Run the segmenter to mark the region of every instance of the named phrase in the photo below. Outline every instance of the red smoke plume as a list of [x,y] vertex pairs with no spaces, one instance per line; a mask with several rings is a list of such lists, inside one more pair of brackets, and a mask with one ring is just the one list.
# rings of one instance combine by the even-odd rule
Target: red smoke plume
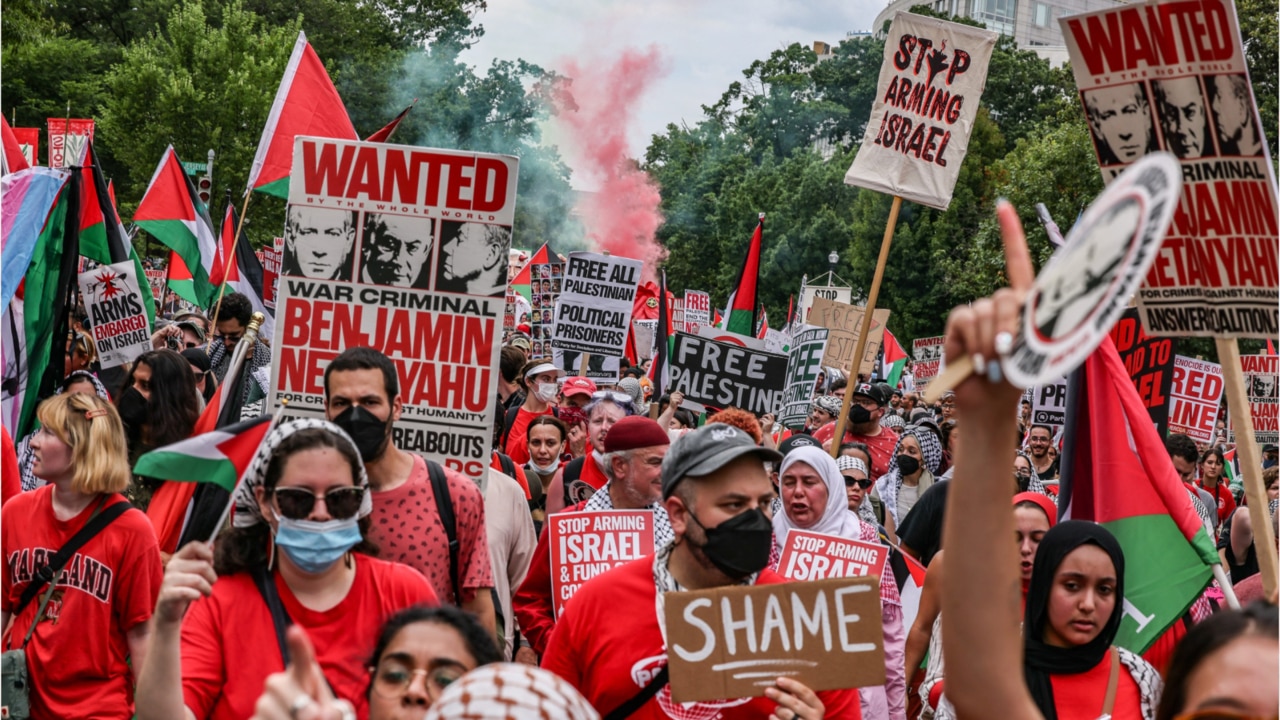
[[573,82],[561,97],[562,109],[556,120],[564,126],[564,147],[571,168],[599,184],[596,193],[582,193],[577,209],[585,226],[588,241],[598,250],[644,261],[644,280],[654,280],[657,263],[665,257],[666,251],[656,240],[655,234],[663,219],[659,210],[660,198],[658,188],[647,174],[638,168],[629,151],[627,135],[641,96],[667,70],[656,46],[650,46],[646,51],[626,47],[612,62],[604,58],[571,59],[563,60],[561,72]]

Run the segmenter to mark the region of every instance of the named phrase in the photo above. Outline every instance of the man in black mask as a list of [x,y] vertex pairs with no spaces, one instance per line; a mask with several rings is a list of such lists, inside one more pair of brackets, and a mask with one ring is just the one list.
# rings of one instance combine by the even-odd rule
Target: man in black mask
[[[875,480],[886,474],[893,459],[893,451],[899,438],[895,431],[880,424],[890,400],[891,388],[884,384],[859,383],[853,389],[848,420],[841,445],[852,442],[866,443],[872,461],[870,477]],[[836,423],[830,423],[812,434],[814,438],[825,445],[833,439]]]
[[[380,546],[380,557],[414,567],[428,579],[440,600],[476,614],[491,634],[496,633],[496,616],[491,592],[494,582],[488,551],[483,495],[475,481],[426,459],[399,449],[391,432],[403,409],[396,367],[388,357],[373,348],[359,347],[346,350],[331,361],[324,374],[326,417],[350,435],[362,457],[372,493],[373,510],[365,537]],[[446,487],[455,519],[454,528],[444,528],[438,508],[442,501],[435,494],[437,482]],[[457,538],[456,552],[451,552],[450,539]]]
[[[786,581],[767,567],[772,546],[772,524],[769,512],[774,493],[764,463],[781,461],[779,452],[757,446],[744,431],[718,422],[685,434],[671,446],[662,464],[662,494],[675,540],[658,548],[655,555],[631,561],[592,579],[577,591],[554,627],[542,665],[572,683],[603,716],[656,717],[675,707],[671,699],[664,637],[659,621],[664,593],[738,585],[778,583]],[[763,720],[772,714],[788,718],[827,717],[846,717],[860,704],[857,690],[814,692],[794,679],[780,677],[762,698],[684,704],[681,715],[711,717],[722,714]]]

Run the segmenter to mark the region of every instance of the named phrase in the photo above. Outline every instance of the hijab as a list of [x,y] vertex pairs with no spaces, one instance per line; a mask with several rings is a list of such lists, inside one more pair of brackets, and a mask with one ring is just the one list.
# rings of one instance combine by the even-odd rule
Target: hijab
[[862,533],[862,521],[848,509],[848,502],[843,478],[834,459],[825,451],[818,447],[802,446],[791,451],[784,457],[779,473],[779,478],[783,477],[791,467],[798,463],[808,465],[821,477],[827,488],[827,502],[822,515],[814,527],[800,528],[787,516],[785,499],[782,504],[782,511],[775,514],[773,518],[775,541],[779,548],[785,547],[787,536],[792,529],[800,529],[810,532],[834,535],[860,541]]
[[[1026,601],[1024,623],[1025,678],[1032,697],[1046,720],[1056,720],[1057,716],[1051,680],[1051,675],[1084,673],[1103,660],[1117,633],[1123,614],[1125,563],[1120,545],[1108,530],[1092,522],[1068,520],[1053,526],[1044,536],[1037,551]],[[1043,637],[1049,621],[1048,612],[1049,595],[1059,566],[1072,551],[1086,544],[1096,545],[1110,557],[1116,571],[1115,604],[1111,615],[1095,638],[1087,644],[1069,648],[1054,647],[1044,642]]]
[[[900,524],[902,519],[897,516],[898,492],[904,482],[895,458],[902,453],[903,440],[909,436],[915,438],[920,447],[922,456],[921,467],[931,474],[936,473],[942,462],[943,454],[938,434],[932,430],[918,425],[909,425],[902,431],[890,457],[889,471],[877,481],[876,487],[886,512],[892,514],[895,522]],[[922,484],[920,491],[922,495],[927,486]]]

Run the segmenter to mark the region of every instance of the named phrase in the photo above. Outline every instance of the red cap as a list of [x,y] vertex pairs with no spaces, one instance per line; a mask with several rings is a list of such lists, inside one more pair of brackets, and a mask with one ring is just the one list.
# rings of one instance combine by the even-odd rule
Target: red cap
[[670,444],[669,435],[654,421],[644,416],[629,416],[620,420],[609,429],[604,441],[604,451],[609,453]]
[[597,386],[593,381],[588,378],[577,376],[566,378],[562,387],[563,396],[567,397],[584,394],[589,396],[597,391]]

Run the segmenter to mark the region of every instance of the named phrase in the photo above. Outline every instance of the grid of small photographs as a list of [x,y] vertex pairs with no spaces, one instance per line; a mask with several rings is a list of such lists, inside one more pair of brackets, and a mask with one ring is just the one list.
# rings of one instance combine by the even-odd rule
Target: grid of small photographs
[[553,354],[551,342],[554,325],[554,306],[561,292],[564,264],[554,264],[535,264],[530,266],[531,283],[530,288],[530,296],[532,311],[530,315],[530,333],[532,341],[531,358],[551,358]]

